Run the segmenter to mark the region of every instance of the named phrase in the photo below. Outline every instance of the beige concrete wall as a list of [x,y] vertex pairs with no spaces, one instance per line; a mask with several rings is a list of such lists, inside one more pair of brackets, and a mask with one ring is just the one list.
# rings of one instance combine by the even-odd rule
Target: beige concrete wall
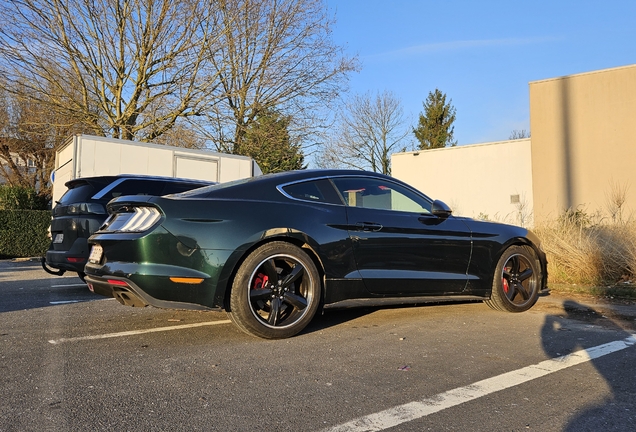
[[627,188],[626,213],[636,210],[636,65],[627,66],[529,83],[532,144],[532,157],[534,201],[534,215],[537,222],[558,217],[565,209],[579,207],[590,213],[602,210],[607,215],[607,201],[612,195],[612,190]]
[[[487,215],[487,219],[527,226],[531,226],[532,222],[531,216],[533,204],[531,156],[531,146],[530,139],[489,143],[393,154],[391,160],[393,176],[415,187],[433,199],[439,199],[451,206],[456,214],[472,217]],[[519,203],[511,202],[518,196]]]

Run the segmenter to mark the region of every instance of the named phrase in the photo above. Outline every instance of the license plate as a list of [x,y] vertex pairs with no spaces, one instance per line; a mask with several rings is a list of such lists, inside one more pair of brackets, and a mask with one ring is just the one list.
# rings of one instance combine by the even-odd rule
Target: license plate
[[94,264],[98,264],[101,260],[103,252],[102,246],[98,245],[93,245],[89,256],[89,262]]
[[60,233],[56,234],[54,239],[53,242],[53,243],[58,244],[63,242],[64,238],[64,234],[63,233]]

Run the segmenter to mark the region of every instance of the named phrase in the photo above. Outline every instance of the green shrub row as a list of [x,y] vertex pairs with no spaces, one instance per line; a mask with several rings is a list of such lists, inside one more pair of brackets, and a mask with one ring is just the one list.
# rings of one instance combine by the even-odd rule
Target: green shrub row
[[44,256],[50,244],[50,240],[48,237],[48,230],[51,220],[51,215],[50,211],[42,210],[0,210],[0,259],[14,258],[19,257],[33,257]]
[[48,206],[48,200],[46,196],[37,193],[35,189],[21,186],[0,185],[0,210],[16,210],[20,209],[39,210],[46,210]]

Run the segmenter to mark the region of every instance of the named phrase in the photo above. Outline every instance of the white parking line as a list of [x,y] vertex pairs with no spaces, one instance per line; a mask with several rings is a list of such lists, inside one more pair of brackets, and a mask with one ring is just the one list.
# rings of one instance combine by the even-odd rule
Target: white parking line
[[52,305],[58,305],[62,304],[77,303],[81,301],[79,300],[66,300],[64,301],[54,301],[48,302]]
[[84,283],[77,283],[75,284],[71,284],[55,285],[51,285],[52,288],[72,287],[84,287],[88,286]]
[[507,389],[547,375],[624,349],[636,344],[636,333],[627,338],[572,353],[568,355],[544,361],[537,364],[489,378],[464,387],[457,388],[434,396],[395,407],[373,414],[355,419],[349,422],[323,430],[331,432],[356,432],[379,431],[435,413],[445,409],[465,403],[501,390]]
[[48,342],[52,344],[58,344],[68,342],[103,339],[109,338],[129,336],[150,333],[176,330],[207,326],[232,323],[230,320],[219,320],[221,321],[204,322],[189,324],[175,326],[155,328],[147,329],[104,334],[100,335],[94,335],[71,338],[62,338],[55,340],[49,340]]

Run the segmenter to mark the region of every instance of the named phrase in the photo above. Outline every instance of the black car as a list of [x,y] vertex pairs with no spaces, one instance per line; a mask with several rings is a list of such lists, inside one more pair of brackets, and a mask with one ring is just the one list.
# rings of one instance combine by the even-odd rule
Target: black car
[[216,185],[189,192],[163,197],[120,197],[108,204],[112,215],[89,240],[92,249],[85,273],[90,290],[115,298],[125,305],[204,310],[225,309],[236,325],[249,334],[267,338],[290,337],[305,328],[320,307],[478,299],[501,311],[522,312],[533,306],[540,291],[547,288],[547,263],[538,238],[525,228],[452,216],[449,208],[440,201],[434,201],[408,185],[390,177],[362,171],[310,170],[281,173]]
[[77,272],[80,278],[84,279],[84,268],[89,254],[88,239],[103,223],[107,217],[106,204],[115,197],[123,195],[161,195],[177,193],[213,184],[213,182],[166,177],[133,175],[119,175],[81,178],[68,181],[65,185],[68,189],[52,209],[51,233],[52,241],[48,251],[42,261],[43,268],[48,272],[55,275],[63,275],[67,270]]

